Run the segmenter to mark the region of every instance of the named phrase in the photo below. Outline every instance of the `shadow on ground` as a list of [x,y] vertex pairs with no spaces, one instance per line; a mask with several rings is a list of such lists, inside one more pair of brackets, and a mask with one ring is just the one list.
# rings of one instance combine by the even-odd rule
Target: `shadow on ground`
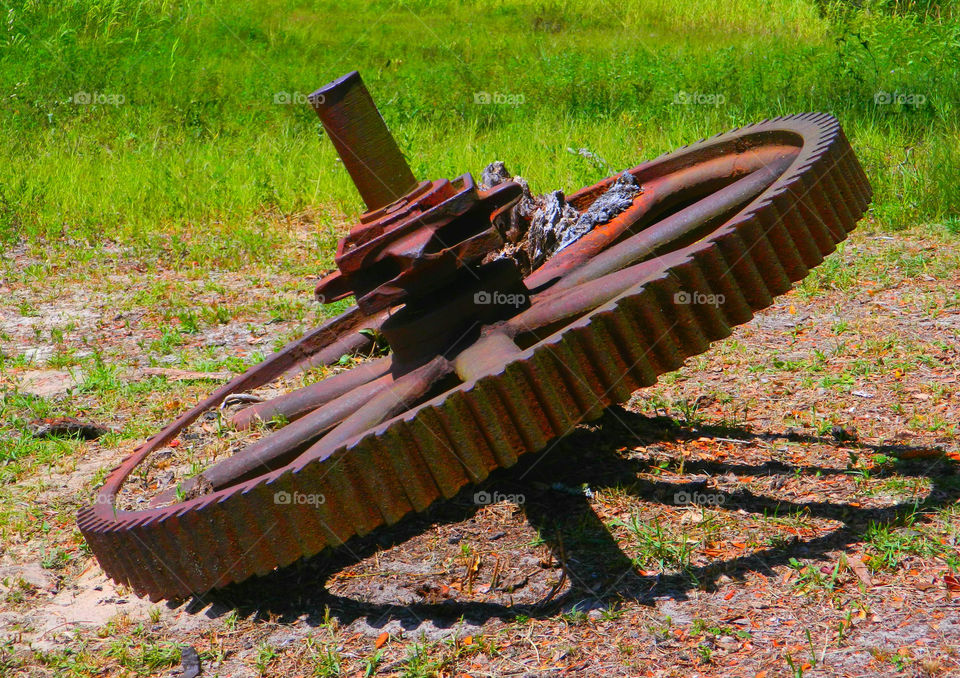
[[[960,483],[942,482],[957,470],[938,450],[902,445],[870,446],[805,435],[757,433],[735,428],[685,427],[666,417],[647,417],[617,407],[610,410],[596,424],[581,428],[542,453],[528,457],[510,469],[495,472],[480,486],[469,486],[452,499],[343,546],[263,576],[189,600],[187,609],[199,611],[212,603],[206,614],[216,617],[236,608],[239,614],[289,622],[304,615],[311,626],[335,618],[342,626],[361,618],[376,629],[396,620],[405,628],[416,628],[426,620],[441,629],[461,624],[480,625],[492,619],[545,618],[566,610],[603,608],[629,601],[650,605],[657,598],[685,600],[692,589],[713,590],[722,574],[738,582],[751,572],[771,573],[774,567],[789,564],[792,558],[816,560],[860,542],[872,523],[899,523],[918,511],[944,506],[960,498]],[[651,471],[652,461],[626,458],[620,450],[706,436],[723,439],[807,442],[858,448],[865,454],[880,453],[920,458],[899,461],[894,468],[877,473],[931,478],[932,488],[924,499],[878,508],[862,508],[843,503],[819,502],[796,503],[753,494],[745,490],[725,495],[724,505],[760,515],[783,515],[802,510],[811,516],[839,521],[843,526],[822,537],[806,540],[795,538],[780,545],[667,576],[641,576],[582,494],[554,488],[616,488],[646,500],[673,504],[676,492],[705,490],[705,480],[683,484],[638,479],[638,474]],[[472,495],[484,487],[526,496],[523,508],[527,522],[545,538],[569,585],[563,593],[532,604],[511,605],[447,600],[436,604],[377,604],[334,594],[325,587],[328,579],[380,551],[404,543],[434,526],[467,521],[479,510]],[[834,475],[847,473],[846,469],[796,465],[773,460],[757,465],[719,462],[686,461],[685,474],[705,476],[755,476]]]

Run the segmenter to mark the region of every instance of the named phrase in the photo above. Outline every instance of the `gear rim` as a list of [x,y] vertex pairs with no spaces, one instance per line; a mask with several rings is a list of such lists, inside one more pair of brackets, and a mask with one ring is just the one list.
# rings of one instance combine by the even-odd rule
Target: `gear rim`
[[[551,440],[679,366],[685,358],[702,352],[798,281],[842,240],[869,204],[870,187],[835,119],[821,113],[774,119],[724,133],[646,162],[633,171],[678,159],[688,153],[764,132],[798,134],[804,143],[788,169],[748,205],[703,240],[664,256],[673,261],[658,278],[618,295],[518,355],[498,371],[458,387],[374,427],[323,461],[294,464],[206,496],[157,510],[117,512],[112,501],[127,476],[171,428],[149,441],[109,474],[95,504],[79,512],[79,526],[108,575],[155,600],[205,592],[283,566],[421,510],[440,498],[450,498],[466,484],[482,481],[493,468],[510,466],[523,454],[540,450]],[[670,300],[684,289],[725,294],[724,308],[678,306]],[[278,505],[275,495],[306,490],[328,498],[322,506]],[[243,374],[205,402],[225,390],[242,390]],[[604,181],[571,197],[601,190]],[[670,324],[670,311],[679,314]]]

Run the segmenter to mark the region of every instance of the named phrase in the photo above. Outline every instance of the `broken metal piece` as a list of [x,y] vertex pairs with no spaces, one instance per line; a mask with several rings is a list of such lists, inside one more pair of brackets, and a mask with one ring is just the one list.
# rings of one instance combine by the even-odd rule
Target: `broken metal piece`
[[[337,248],[338,272],[322,280],[317,292],[327,301],[355,294],[359,305],[296,341],[220,389],[147,442],[109,475],[94,505],[80,512],[78,525],[108,575],[155,599],[201,593],[290,563],[421,510],[561,436],[710,347],[801,279],[843,240],[870,204],[870,186],[835,118],[821,113],[778,118],[706,139],[628,170],[566,197],[574,224],[596,213],[596,224],[530,271],[501,253],[531,228],[532,214],[522,183],[510,179],[504,168],[489,167],[479,188],[470,177],[419,183],[398,170],[386,195],[357,184],[370,209]],[[119,510],[115,505],[118,492],[135,468],[168,443],[194,419],[230,395],[262,386],[279,376],[338,361],[343,354],[371,348],[375,332],[388,339],[390,354],[273,400],[253,404],[232,418],[237,427],[278,418],[277,428],[201,473],[190,492],[163,492],[144,510]],[[338,150],[365,168],[368,153],[388,168],[399,167],[387,144],[357,138]],[[324,121],[342,143],[348,139],[348,110],[364,110],[362,121],[373,129],[369,111],[344,94]],[[358,78],[318,90],[325,95],[354,91]],[[298,494],[324,500],[291,503]]]

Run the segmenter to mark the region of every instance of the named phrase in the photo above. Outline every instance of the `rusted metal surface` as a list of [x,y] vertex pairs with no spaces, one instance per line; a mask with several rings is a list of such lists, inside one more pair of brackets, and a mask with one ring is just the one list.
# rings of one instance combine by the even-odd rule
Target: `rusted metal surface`
[[[526,277],[510,258],[490,259],[506,242],[502,223],[515,223],[520,187],[511,180],[481,191],[467,174],[452,182],[397,182],[409,187],[406,196],[367,200],[371,209],[338,247],[338,272],[322,280],[317,293],[327,301],[355,294],[359,305],[225,386],[145,444],[109,475],[95,505],[80,512],[79,526],[108,575],[155,599],[199,593],[282,566],[417,511],[531,452],[616,403],[724,337],[800,279],[843,239],[866,209],[872,191],[836,120],[821,113],[773,119],[713,137],[628,170],[640,188],[629,208],[561,250]],[[391,354],[236,414],[234,424],[241,428],[278,417],[289,422],[201,473],[183,501],[167,492],[142,511],[116,510],[116,495],[133,469],[206,409],[216,406],[229,394],[252,389],[280,375],[333,361],[370,340],[363,328],[377,328],[389,342]],[[614,176],[570,196],[567,202],[582,213],[612,185]],[[325,497],[322,503],[278,504],[275,496],[300,492]],[[362,166],[369,150],[359,141],[351,148]],[[687,303],[705,297],[716,303]]]
[[513,205],[520,196],[520,186],[511,182],[501,184],[488,191],[479,191],[468,173],[453,182],[439,181],[422,194],[398,204],[396,209],[373,221],[362,222],[340,241],[335,259],[338,271],[324,278],[315,289],[318,300],[329,302],[355,295],[359,307],[368,313],[399,305],[442,287],[458,274],[504,243],[490,219],[494,214]]
[[417,183],[410,169],[375,105],[358,72],[354,71],[313,92],[309,98],[323,125],[368,209],[373,211],[394,202],[414,189]]

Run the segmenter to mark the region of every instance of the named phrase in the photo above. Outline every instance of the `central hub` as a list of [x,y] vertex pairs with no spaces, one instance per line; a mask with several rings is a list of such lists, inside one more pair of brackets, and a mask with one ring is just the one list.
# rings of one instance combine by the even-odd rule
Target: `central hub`
[[422,184],[397,201],[373,213],[369,213],[339,242],[335,261],[339,270],[321,280],[316,290],[318,299],[325,303],[354,295],[361,310],[368,314],[402,304],[416,304],[416,300],[429,295],[433,303],[444,289],[461,278],[464,271],[478,267],[485,256],[500,249],[505,241],[493,222],[497,216],[514,205],[522,193],[520,184],[505,182],[488,191],[479,191],[469,173],[453,181],[443,180]]
[[497,225],[522,196],[523,188],[513,181],[504,181],[488,190],[480,190],[469,173],[455,179],[416,182],[358,74],[351,73],[312,94],[311,101],[369,209],[338,244],[335,260],[338,270],[322,279],[316,289],[317,299],[325,304],[354,295],[360,310],[369,315],[388,309],[394,309],[381,330],[393,350],[395,363],[415,365],[438,355],[455,351],[460,344],[474,338],[481,325],[499,320],[528,303],[521,272],[513,260],[499,260],[483,265],[484,257],[501,249],[505,240]]

